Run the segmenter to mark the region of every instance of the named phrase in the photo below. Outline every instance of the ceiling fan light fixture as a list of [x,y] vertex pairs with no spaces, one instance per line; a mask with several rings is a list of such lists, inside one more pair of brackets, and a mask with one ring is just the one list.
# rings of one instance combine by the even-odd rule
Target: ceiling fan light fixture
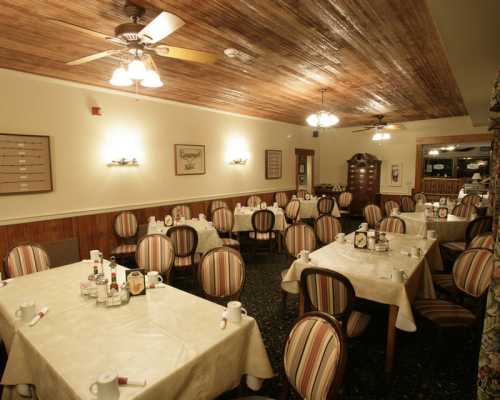
[[116,69],[115,69],[109,82],[111,85],[116,86],[129,86],[133,84],[133,81],[131,80],[127,71],[124,67],[120,67]]
[[137,80],[141,80],[145,79],[147,70],[145,64],[139,59],[137,58],[128,64],[128,75],[130,79]]
[[164,84],[161,80],[159,75],[156,71],[152,70],[148,70],[146,73],[145,78],[140,82],[141,86],[149,88],[158,88],[163,86]]
[[391,138],[391,134],[389,133],[381,132],[377,132],[373,135],[372,140],[375,141],[379,141],[390,140]]

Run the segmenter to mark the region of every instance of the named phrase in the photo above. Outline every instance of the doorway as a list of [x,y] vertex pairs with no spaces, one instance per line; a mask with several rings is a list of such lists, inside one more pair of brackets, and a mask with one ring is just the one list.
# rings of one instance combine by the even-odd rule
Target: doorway
[[307,190],[308,193],[314,193],[314,150],[308,149],[301,149],[295,148],[296,162],[296,186],[297,190]]

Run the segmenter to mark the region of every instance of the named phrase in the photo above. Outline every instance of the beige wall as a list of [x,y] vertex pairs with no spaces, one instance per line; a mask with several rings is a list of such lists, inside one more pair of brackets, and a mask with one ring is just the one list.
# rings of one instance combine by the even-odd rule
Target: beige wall
[[[51,136],[54,191],[46,194],[0,196],[0,224],[83,213],[209,198],[235,194],[293,188],[295,184],[295,147],[316,149],[319,141],[311,139],[311,130],[294,125],[218,112],[166,101],[135,97],[108,90],[99,89],[0,69],[0,86],[2,90],[0,109],[0,133],[46,134]],[[206,175],[192,176],[175,176],[173,143],[206,144]],[[281,149],[283,153],[283,178],[278,180],[265,180],[264,149]],[[228,150],[234,140],[243,144],[250,157],[247,166],[233,166],[228,164]],[[138,157],[141,166],[134,168],[107,167],[106,163],[121,155]],[[103,115],[98,118],[90,115],[90,105],[101,106]],[[315,170],[319,179],[319,153]]]
[[[371,138],[374,132],[359,133],[355,134],[351,133],[355,128],[348,128],[334,129],[329,132],[321,132],[320,137],[320,143],[322,155],[320,165],[320,182],[325,183],[347,183],[346,160],[350,159],[353,154],[366,152],[373,154],[382,161],[381,172],[381,193],[390,194],[410,194],[415,182],[416,137],[440,136],[482,133],[487,133],[487,127],[473,127],[468,116],[409,122],[404,124],[406,129],[392,132],[392,140],[384,142],[373,142]],[[391,163],[402,163],[402,187],[389,187],[389,168]]]

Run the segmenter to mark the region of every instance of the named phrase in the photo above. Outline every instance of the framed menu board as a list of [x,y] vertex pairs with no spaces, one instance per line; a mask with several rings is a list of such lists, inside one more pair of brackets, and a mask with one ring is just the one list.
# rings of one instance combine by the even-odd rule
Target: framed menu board
[[281,178],[282,174],[282,154],[281,150],[266,150],[265,153],[266,162],[265,169],[266,175],[266,179],[277,179]]
[[48,192],[53,190],[52,181],[50,146],[50,140],[49,136],[37,135],[26,135],[6,134],[0,133],[0,195],[31,193]]

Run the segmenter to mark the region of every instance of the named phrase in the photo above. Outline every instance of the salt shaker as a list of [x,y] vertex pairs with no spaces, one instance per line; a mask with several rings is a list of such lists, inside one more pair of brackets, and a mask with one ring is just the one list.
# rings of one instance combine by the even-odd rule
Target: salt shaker
[[121,286],[120,291],[121,302],[126,304],[127,303],[129,302],[130,296],[129,290],[128,288],[128,284],[125,283]]
[[96,280],[97,294],[97,303],[106,303],[107,295],[107,290],[108,280],[102,276],[98,276]]

